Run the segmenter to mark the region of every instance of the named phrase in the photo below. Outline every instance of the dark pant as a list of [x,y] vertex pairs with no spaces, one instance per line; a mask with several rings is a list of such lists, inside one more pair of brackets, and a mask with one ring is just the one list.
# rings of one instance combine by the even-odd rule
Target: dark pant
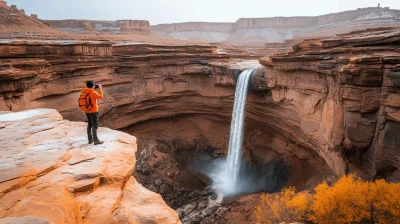
[[86,114],[88,121],[87,132],[89,141],[90,139],[94,139],[96,141],[98,141],[99,140],[97,135],[98,123],[99,117],[99,113],[97,112],[95,113],[86,113]]

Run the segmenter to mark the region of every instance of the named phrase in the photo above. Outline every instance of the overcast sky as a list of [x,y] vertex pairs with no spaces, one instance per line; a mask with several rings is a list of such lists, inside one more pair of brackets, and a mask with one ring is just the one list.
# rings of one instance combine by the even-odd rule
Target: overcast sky
[[289,0],[64,0],[6,0],[9,5],[16,5],[20,9],[25,9],[27,14],[38,14],[41,19],[81,19],[104,20],[131,19],[149,20],[152,25],[163,23],[172,23],[194,21],[219,22],[234,22],[239,18],[267,17],[280,16],[314,16],[366,7],[377,6],[379,2],[382,7],[389,7],[395,9],[400,9],[400,0]]

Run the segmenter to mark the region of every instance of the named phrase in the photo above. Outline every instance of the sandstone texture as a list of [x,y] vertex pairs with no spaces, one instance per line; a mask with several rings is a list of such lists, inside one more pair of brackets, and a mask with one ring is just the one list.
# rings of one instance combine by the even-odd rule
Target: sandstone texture
[[[0,110],[17,111],[38,108],[53,108],[60,112],[65,119],[83,122],[86,118],[79,111],[76,103],[82,88],[88,78],[104,85],[105,98],[100,101],[100,125],[115,129],[121,129],[140,138],[138,157],[141,162],[137,164],[135,175],[140,183],[162,195],[168,204],[175,209],[180,207],[184,202],[179,199],[183,195],[188,195],[192,190],[197,192],[190,197],[203,197],[208,195],[202,190],[209,182],[191,170],[190,166],[195,154],[205,152],[216,158],[224,157],[227,152],[230,122],[234,97],[235,80],[243,69],[260,67],[259,61],[245,61],[231,58],[227,54],[218,52],[217,47],[204,45],[173,45],[130,42],[116,43],[94,41],[4,40],[2,45],[4,54],[0,60],[3,69],[0,93]],[[291,124],[284,122],[280,114],[285,113],[295,119],[299,117],[296,112],[282,109],[270,98],[264,76],[261,74],[253,76],[248,100],[245,141],[245,158],[251,164],[248,169],[253,169],[269,180],[268,189],[275,192],[285,185],[296,185],[300,190],[309,187],[333,173],[325,161],[313,148],[298,144],[296,138],[302,138],[300,130],[287,131],[292,129]],[[280,129],[274,126],[280,124]]]
[[400,11],[387,8],[373,7],[365,8],[313,17],[283,17],[261,18],[240,18],[234,23],[215,23],[193,22],[170,24],[151,25],[151,32],[159,36],[177,38],[176,39],[209,42],[220,42],[231,45],[256,45],[261,46],[267,43],[283,42],[289,39],[294,39],[308,37],[324,37],[347,32],[369,28],[400,26]]
[[145,20],[128,20],[106,21],[84,20],[44,20],[42,21],[57,29],[63,31],[78,33],[98,32],[105,33],[117,33],[141,31],[142,32],[150,32],[150,23]]
[[52,109],[37,109],[11,113],[1,113],[0,118],[0,140],[1,144],[0,167],[0,223],[36,223],[40,224],[61,223],[156,223],[181,223],[176,213],[166,205],[160,196],[146,189],[131,176],[135,165],[136,137],[106,128],[99,128],[100,137],[106,142],[102,145],[96,146],[87,144],[85,123],[64,120],[58,112]]
[[[89,223],[103,220],[121,223],[145,222],[150,219],[160,223],[178,221],[176,214],[167,207],[157,194],[150,193],[138,183],[161,195],[169,206],[178,210],[183,220],[211,223],[202,213],[210,198],[216,197],[208,187],[211,181],[194,167],[198,154],[210,161],[224,158],[227,152],[235,86],[238,75],[246,68],[255,68],[251,81],[246,110],[244,145],[244,157],[247,162],[246,171],[255,172],[269,181],[263,190],[275,192],[286,186],[295,186],[299,190],[309,189],[324,180],[352,172],[366,178],[385,178],[390,181],[400,181],[399,146],[400,117],[399,80],[399,30],[379,28],[353,32],[329,38],[311,39],[305,41],[273,39],[275,43],[263,40],[261,46],[249,45],[238,47],[214,43],[210,45],[155,41],[128,41],[125,36],[115,41],[113,33],[100,35],[96,38],[111,37],[110,41],[95,41],[86,33],[52,39],[5,38],[0,40],[0,111],[12,112],[38,108],[55,108],[62,116],[41,115],[26,124],[34,130],[21,128],[19,140],[7,141],[5,136],[9,137],[8,124],[0,124],[0,132],[7,144],[13,144],[10,150],[23,150],[27,147],[37,153],[43,153],[40,147],[51,147],[45,155],[32,158],[13,151],[2,159],[22,162],[5,163],[2,201],[6,202],[1,214],[4,223],[15,222],[60,223],[55,217]],[[396,25],[397,10],[369,8],[336,15],[315,21],[314,17],[292,20],[242,20],[240,27],[249,32],[285,26],[303,30],[305,26],[329,27],[331,23],[355,28],[363,26],[371,19],[377,23]],[[100,126],[122,130],[138,137],[137,163],[130,142],[116,139],[133,139],[128,135],[122,138],[109,129],[101,129],[106,144],[93,152],[97,148],[86,145],[85,124],[62,121],[62,117],[75,121],[85,121],[85,116],[78,110],[77,99],[87,79],[104,85],[105,98],[100,101]],[[215,223],[250,223],[254,218],[250,213],[256,199],[254,195],[219,206],[212,206],[208,214],[215,214]],[[211,26],[203,24],[190,24],[189,28],[176,26],[168,31],[190,32],[194,29],[221,31],[225,35],[238,28],[227,24]],[[46,204],[58,211],[45,216],[39,214],[29,204]],[[37,136],[46,132],[53,133],[49,143],[36,143]],[[97,32],[92,25],[86,23],[87,32]],[[94,169],[82,169],[88,162]],[[259,58],[261,54],[268,57],[258,60],[242,60]],[[66,138],[66,134],[77,136],[71,140]],[[330,34],[323,30],[315,36]],[[121,165],[124,170],[113,176]],[[68,132],[60,132],[59,128],[67,128]],[[118,163],[108,160],[116,156]],[[54,147],[53,141],[63,141]],[[128,22],[123,27],[134,26]],[[61,198],[59,203],[51,198]],[[52,195],[46,200],[43,195]],[[293,51],[285,54],[292,46]],[[57,117],[53,122],[47,119]]]
[[[131,42],[114,44],[106,41],[78,41],[4,40],[0,43],[1,79],[1,94],[0,106],[1,110],[8,110],[17,111],[36,108],[53,108],[58,110],[65,118],[73,120],[83,120],[87,119],[79,112],[75,102],[87,79],[103,84],[106,94],[105,99],[101,100],[100,112],[103,118],[103,124],[111,128],[123,128],[137,122],[148,120],[150,115],[133,116],[132,112],[146,111],[150,109],[148,103],[158,105],[153,101],[155,96],[160,97],[164,96],[168,100],[180,97],[181,92],[186,92],[190,95],[218,96],[231,95],[233,89],[224,86],[234,86],[233,74],[237,74],[251,64],[233,60],[229,61],[229,55],[216,53],[216,47],[197,45],[179,45],[151,44]],[[158,116],[162,118],[175,110],[171,104],[170,109],[160,110]],[[209,81],[208,89],[202,84]],[[150,117],[157,118],[156,113]],[[130,106],[139,107],[129,109]],[[259,62],[255,61],[256,67]]]
[[[168,38],[161,38],[154,35],[149,32],[149,22],[142,20],[129,20],[107,21],[72,20],[66,20],[48,21],[40,20],[38,15],[34,14],[27,16],[23,9],[18,10],[17,6],[8,6],[5,1],[0,0],[0,39],[14,39],[19,38],[24,39],[28,38],[46,40],[75,40],[80,41],[85,40],[89,41],[98,40],[110,40],[119,42],[124,41],[150,42],[155,43],[171,43],[175,44],[184,43],[185,41]],[[56,27],[61,27],[57,29],[51,26],[50,23]]]
[[[1,69],[0,104],[1,110],[17,111],[36,108],[55,108],[67,119],[81,121],[85,119],[78,110],[76,103],[80,90],[87,79],[102,83],[106,94],[100,105],[100,121],[103,126],[124,130],[141,138],[140,156],[157,159],[143,159],[140,169],[145,175],[137,178],[150,188],[160,175],[170,188],[187,188],[183,183],[175,182],[176,178],[184,180],[191,175],[184,172],[176,174],[180,169],[186,169],[191,153],[206,151],[216,157],[223,156],[226,152],[228,142],[230,117],[232,112],[234,86],[237,75],[245,68],[259,66],[251,62],[231,59],[229,55],[219,52],[216,47],[203,45],[174,45],[128,42],[115,44],[102,41],[52,41],[4,40],[1,45]],[[257,69],[253,78],[246,111],[245,158],[255,164],[260,164],[271,179],[271,191],[286,185],[295,185],[299,188],[306,188],[334,173],[339,175],[354,171],[369,177],[381,176],[397,180],[398,165],[396,159],[398,146],[394,133],[398,124],[397,61],[398,29],[376,29],[319,40],[308,40],[294,46],[295,52],[274,56],[260,60],[266,69]],[[191,187],[201,191],[201,186],[196,183]],[[159,186],[152,186],[157,191],[161,191]],[[149,169],[156,172],[148,173]]]
[[24,10],[18,10],[16,6],[11,7],[7,6],[7,2],[0,0],[0,31],[1,35],[12,34],[17,32],[26,33],[31,33],[31,35],[36,35],[40,33],[45,34],[56,34],[60,31],[55,30],[37,19],[26,15],[25,14]]
[[[399,181],[399,169],[400,143],[398,134],[400,130],[400,99],[399,70],[400,56],[399,47],[400,33],[399,29],[372,29],[362,32],[355,32],[331,38],[318,40],[306,40],[293,46],[294,51],[286,54],[277,55],[259,60],[264,66],[265,81],[271,90],[271,96],[274,102],[288,111],[296,111],[296,118],[282,112],[279,117],[292,126],[291,131],[297,130],[303,135],[295,138],[298,144],[314,149],[338,175],[353,172],[372,178],[383,177],[388,180]],[[272,125],[279,129],[281,124]]]

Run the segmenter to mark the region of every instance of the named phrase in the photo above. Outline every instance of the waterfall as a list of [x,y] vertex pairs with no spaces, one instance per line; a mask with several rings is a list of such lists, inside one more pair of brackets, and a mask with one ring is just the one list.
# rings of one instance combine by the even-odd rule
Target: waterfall
[[245,109],[248,85],[253,69],[247,69],[239,75],[236,87],[235,94],[230,133],[229,146],[228,154],[225,168],[223,172],[223,177],[224,179],[222,187],[222,191],[226,194],[231,194],[236,192],[238,183],[237,184],[239,173],[242,154],[242,150],[243,128]]

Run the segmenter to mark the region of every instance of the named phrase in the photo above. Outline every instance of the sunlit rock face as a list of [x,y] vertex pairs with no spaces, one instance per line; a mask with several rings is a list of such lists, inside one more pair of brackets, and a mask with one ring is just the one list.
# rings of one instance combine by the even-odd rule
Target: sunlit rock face
[[27,111],[4,113],[0,114],[0,135],[1,151],[0,162],[1,166],[0,173],[0,223],[66,223],[70,224],[85,223],[180,223],[177,213],[166,205],[161,196],[146,189],[131,176],[135,166],[136,138],[125,133],[105,128],[99,128],[99,134],[105,143],[97,146],[87,144],[86,127],[85,123],[63,120],[62,116],[54,109],[36,109]]
[[400,11],[387,8],[372,7],[312,17],[305,16],[295,17],[252,18],[240,18],[234,23],[218,23],[192,22],[169,24],[151,25],[151,32],[159,36],[177,38],[175,39],[210,42],[220,42],[233,45],[257,45],[261,46],[267,43],[281,43],[288,39],[292,39],[310,37],[324,37],[356,30],[361,30],[366,28],[383,27],[391,27],[400,25]]

